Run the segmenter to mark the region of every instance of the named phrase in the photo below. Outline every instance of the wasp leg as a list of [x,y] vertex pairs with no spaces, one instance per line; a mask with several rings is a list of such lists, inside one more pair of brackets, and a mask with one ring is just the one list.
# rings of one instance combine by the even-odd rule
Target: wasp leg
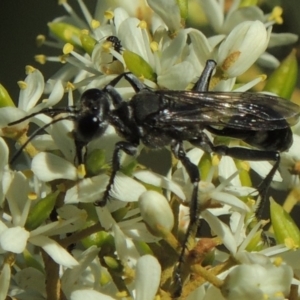
[[280,160],[280,154],[278,151],[249,149],[245,148],[237,147],[228,147],[224,145],[219,145],[217,146],[213,145],[206,135],[203,132],[201,136],[202,137],[189,141],[194,145],[200,148],[209,153],[213,152],[223,156],[229,156],[236,159],[252,161],[274,161],[275,163],[272,168],[268,174],[263,180],[257,189],[261,197],[260,202],[256,210],[255,214],[258,219],[262,218],[264,208],[267,201],[267,193],[273,178],[279,166]]
[[193,185],[193,189],[192,196],[190,200],[190,222],[188,227],[180,254],[177,267],[174,274],[175,276],[176,289],[174,293],[174,297],[179,297],[181,294],[183,284],[182,279],[182,265],[184,262],[184,255],[187,248],[188,239],[193,230],[198,227],[199,204],[198,201],[198,184],[200,180],[200,175],[197,166],[192,163],[186,155],[183,145],[181,141],[173,141],[171,145],[171,149],[176,158],[179,159],[185,168],[190,178],[190,180]]
[[264,209],[267,202],[267,193],[273,178],[279,166],[280,160],[280,153],[276,151],[271,151],[250,149],[235,147],[230,148],[226,146],[213,146],[213,152],[222,155],[226,155],[236,159],[252,161],[273,161],[275,162],[273,166],[266,177],[261,182],[257,189],[261,197],[261,199],[256,210],[255,214],[258,219],[262,219]]
[[198,80],[194,86],[192,90],[194,91],[203,92],[208,91],[209,87],[210,80],[212,75],[212,73],[216,66],[216,62],[213,60],[207,60],[206,64]]
[[121,96],[114,87],[115,87],[122,78],[125,78],[129,83],[137,94],[139,92],[143,89],[147,89],[146,85],[141,82],[136,76],[129,72],[126,73],[123,73],[119,75],[110,82],[109,84],[104,87],[103,91],[105,91],[109,93],[114,103],[114,105],[118,105],[122,102],[124,101]]
[[101,206],[101,207],[105,206],[109,198],[110,194],[110,192],[114,183],[115,178],[117,173],[120,169],[120,151],[124,151],[127,154],[133,156],[135,155],[137,151],[137,147],[131,143],[129,142],[123,141],[119,141],[121,142],[116,143],[112,159],[112,172],[110,177],[109,182],[104,193],[104,195],[102,199],[95,202],[94,204],[97,206]]

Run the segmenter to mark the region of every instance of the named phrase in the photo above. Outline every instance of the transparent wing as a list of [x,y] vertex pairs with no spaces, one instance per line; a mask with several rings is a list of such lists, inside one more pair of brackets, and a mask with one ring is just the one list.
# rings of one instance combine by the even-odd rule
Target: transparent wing
[[285,128],[294,124],[298,121],[300,113],[300,107],[292,102],[282,98],[266,94],[246,92],[245,93],[233,92],[206,92],[184,91],[157,91],[155,92],[165,99],[169,104],[161,113],[154,116],[156,124],[161,126],[176,125],[187,126],[193,124],[201,124],[204,126],[210,125],[215,126],[223,126],[240,129],[249,130],[273,130]]

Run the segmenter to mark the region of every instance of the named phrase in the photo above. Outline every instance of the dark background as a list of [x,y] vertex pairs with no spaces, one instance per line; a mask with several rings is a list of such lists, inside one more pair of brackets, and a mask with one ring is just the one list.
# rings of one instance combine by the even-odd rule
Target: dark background
[[9,92],[15,102],[20,91],[16,81],[24,80],[25,76],[25,65],[32,65],[38,68],[49,76],[58,67],[50,63],[45,65],[41,65],[35,62],[34,55],[45,52],[46,47],[37,48],[35,41],[37,34],[48,34],[47,22],[51,21],[53,18],[64,14],[64,8],[58,5],[56,0],[1,0],[0,3],[0,75],[0,82]]

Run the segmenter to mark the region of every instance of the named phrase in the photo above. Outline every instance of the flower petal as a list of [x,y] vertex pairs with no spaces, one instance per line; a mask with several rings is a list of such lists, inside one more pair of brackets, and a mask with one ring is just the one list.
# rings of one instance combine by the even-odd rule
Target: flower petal
[[46,182],[51,181],[56,179],[60,179],[65,178],[63,179],[77,180],[77,170],[74,165],[62,158],[51,153],[41,152],[34,157],[32,161],[32,170],[37,177],[41,180]]
[[142,217],[149,227],[149,230],[155,235],[160,235],[160,227],[163,227],[163,229],[171,231],[174,225],[174,216],[168,201],[164,196],[159,193],[155,191],[150,190],[143,193],[139,198],[139,205]]
[[119,171],[116,177],[115,176],[114,184],[111,190],[110,195],[112,197],[121,201],[128,202],[136,202],[141,194],[146,191],[146,188],[135,180],[131,178],[120,172]]
[[105,300],[115,300],[115,298],[113,298],[107,295],[101,293],[94,290],[84,289],[86,290],[77,290],[71,293],[70,299],[73,300],[80,300],[84,299],[89,300],[100,300],[98,299]]
[[77,265],[78,265],[78,263],[70,253],[56,242],[53,240],[45,236],[37,236],[33,237],[30,237],[29,242],[37,246],[42,247],[45,252],[57,263],[61,265],[66,267],[71,268]]
[[161,267],[159,263],[156,258],[151,255],[145,255],[138,259],[136,267],[136,274],[135,287],[136,291],[135,300],[150,300],[154,299],[158,289],[160,281],[161,273]]
[[0,236],[0,245],[2,249],[15,253],[21,253],[23,252],[25,248],[30,234],[22,227],[17,226],[15,227],[9,228],[1,233]]
[[236,254],[237,248],[236,241],[230,229],[226,224],[221,221],[210,212],[206,210],[201,213],[202,217],[207,221],[210,226],[211,230],[221,238],[223,242],[226,247],[232,254]]
[[0,299],[7,299],[6,296],[8,295],[8,291],[10,283],[11,275],[11,268],[9,264],[8,263],[4,263],[1,268],[0,279],[0,287],[1,285],[0,294]]
[[26,111],[30,111],[36,104],[39,100],[44,90],[44,78],[42,74],[39,70],[35,69],[29,73],[24,82],[28,85],[25,89],[21,89],[19,98],[19,102],[18,107],[23,110]]
[[180,186],[171,180],[163,176],[150,171],[145,170],[141,170],[134,173],[134,177],[141,181],[155,186],[164,188],[171,191],[172,192],[177,195],[180,199],[185,200],[186,198]]

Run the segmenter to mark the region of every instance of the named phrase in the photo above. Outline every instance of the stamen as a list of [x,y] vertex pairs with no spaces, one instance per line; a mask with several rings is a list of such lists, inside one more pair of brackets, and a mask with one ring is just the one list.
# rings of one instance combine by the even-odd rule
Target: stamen
[[41,64],[45,64],[47,60],[47,57],[45,55],[41,54],[39,55],[35,55],[34,57],[35,61],[36,61]]
[[142,29],[147,29],[147,23],[146,22],[142,20],[141,22],[140,20],[140,24],[139,22],[138,27],[140,27]]
[[40,46],[45,45],[51,47],[60,49],[61,48],[61,44],[56,42],[47,41],[45,36],[43,35],[38,35],[36,38],[36,43],[39,48]]
[[44,43],[46,39],[46,37],[45,36],[40,34],[40,35],[37,36],[36,39],[37,46],[42,46]]
[[282,15],[283,11],[282,7],[278,6],[275,6],[273,9],[273,10],[268,19],[269,21],[273,21],[278,24],[282,24],[283,22],[283,20]]
[[36,70],[35,68],[29,65],[28,64],[25,68],[25,73],[28,75],[32,73]]
[[81,179],[85,177],[86,173],[85,165],[83,164],[82,164],[78,166],[77,171],[78,177]]
[[90,24],[91,24],[92,20],[92,16],[86,6],[82,0],[78,0],[78,3],[81,9],[82,13],[83,14],[85,18],[87,23]]
[[90,25],[92,29],[96,29],[96,28],[100,27],[100,22],[97,20],[93,19],[90,24]]
[[157,42],[153,41],[150,43],[150,47],[153,52],[155,52],[159,50],[159,47]]
[[66,43],[63,48],[63,52],[66,56],[66,54],[70,54],[74,49],[74,46],[72,44],[68,43]]
[[273,262],[274,265],[278,267],[278,266],[282,265],[283,260],[282,257],[276,257],[274,261]]
[[37,198],[37,194],[35,192],[32,192],[28,193],[28,199],[31,200],[36,200]]
[[27,83],[24,81],[18,81],[17,83],[19,87],[21,90],[25,90],[27,87]]
[[114,18],[114,14],[113,11],[105,11],[104,16],[107,20],[110,20]]

